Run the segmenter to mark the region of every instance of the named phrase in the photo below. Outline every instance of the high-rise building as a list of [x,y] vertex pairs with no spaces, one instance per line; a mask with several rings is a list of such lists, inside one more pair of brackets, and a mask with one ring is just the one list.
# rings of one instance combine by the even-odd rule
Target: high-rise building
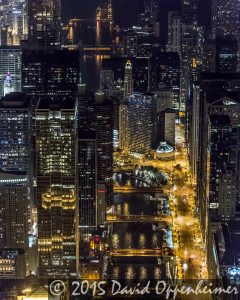
[[[149,58],[145,57],[138,57],[136,58],[132,58],[130,59],[132,66],[132,68],[133,90],[140,93],[144,93],[150,89],[150,65]],[[130,60],[124,57],[112,57],[114,58],[103,59],[102,62],[102,68],[105,69],[112,70],[114,73],[114,82],[116,87],[122,84],[121,83],[125,84],[124,83],[126,63]]]
[[27,173],[23,172],[5,172],[1,171],[0,174],[0,242],[1,248],[10,249],[21,249],[26,251],[28,246],[29,216],[30,209],[29,188],[28,178]]
[[31,97],[20,93],[13,93],[1,98],[0,103],[0,141],[1,139],[0,148],[0,170],[9,172],[14,171],[28,172],[30,170],[31,154],[30,150],[31,134],[30,130],[31,128],[32,110]]
[[[0,279],[8,280],[17,279],[25,279],[26,275],[25,262],[25,254],[24,250],[20,249],[8,249],[0,248]],[[1,295],[8,298],[17,297],[17,292],[11,289],[11,293],[4,293],[4,288],[0,288],[3,292],[1,292]]]
[[237,71],[238,55],[238,47],[237,42],[234,36],[227,35],[223,36],[218,35],[216,41],[216,72],[223,73],[233,73]]
[[216,36],[217,34],[226,35],[233,35],[239,42],[239,32],[240,26],[239,28],[240,23],[239,18],[239,5],[237,0],[213,0],[212,5],[212,24],[213,36],[217,37]]
[[130,60],[128,61],[127,62],[125,68],[124,85],[124,99],[126,99],[133,94],[133,82],[132,65]]
[[27,5],[26,1],[1,1],[0,24],[0,45],[3,46],[7,45],[11,46],[15,46],[20,45],[20,40],[27,38],[27,10],[26,12]]
[[119,126],[120,136],[120,145],[121,149],[128,152],[137,153],[147,153],[151,148],[153,142],[154,128],[156,119],[154,116],[154,106],[155,100],[153,94],[140,94],[136,93],[128,98],[127,104],[122,106],[120,109],[120,122]]
[[239,125],[240,121],[239,90],[240,79],[238,74],[221,74],[206,74],[202,79],[199,86],[196,86],[196,92],[193,109],[192,130],[192,138],[190,150],[190,160],[194,175],[197,176],[197,194],[200,211],[199,211],[205,239],[207,241],[208,230],[210,221],[228,220],[236,217],[239,213],[239,199],[238,195],[239,185],[239,146]]
[[168,14],[168,36],[167,51],[170,52],[178,52],[180,56],[181,50],[181,16],[178,11],[170,11]]
[[197,0],[181,0],[181,9],[182,19],[183,23],[190,25],[195,25],[197,24],[198,16],[198,11],[199,1]]
[[176,111],[172,109],[166,109],[166,110],[161,112],[159,116],[160,117],[159,124],[160,134],[159,138],[157,142],[159,145],[159,142],[164,141],[162,142],[167,142],[170,146],[175,147],[175,129],[176,115]]
[[191,24],[183,23],[182,26],[181,48],[181,77],[180,90],[181,88],[180,95],[180,107],[182,111],[185,111],[186,107],[186,102],[189,100],[191,92],[191,83],[192,67],[192,63],[194,55],[195,38],[194,40],[195,29],[193,25]]
[[99,90],[103,92],[105,96],[109,97],[114,95],[114,73],[112,70],[106,69],[102,69],[100,72],[100,81]]
[[28,40],[30,44],[34,44],[37,48],[42,48],[46,49],[50,47],[58,48],[60,45],[61,23],[61,0],[29,0],[28,3]]
[[[98,222],[98,216],[97,193],[97,146],[96,133],[93,131],[79,131],[78,136],[78,159],[77,168],[78,188],[79,210],[79,219],[80,237],[80,241],[89,241],[92,237],[94,232],[97,228]],[[105,208],[103,211],[105,212]]]
[[133,31],[129,30],[124,32],[123,40],[124,54],[127,57],[137,57],[137,34]]
[[76,152],[75,148],[77,143],[75,123],[75,100],[69,97],[65,99],[60,99],[53,101],[47,97],[41,96],[39,99],[35,112],[36,175],[37,189],[36,198],[38,213],[38,242],[39,264],[39,278],[70,278],[76,276],[76,259],[78,234],[77,219],[78,211],[76,185]]
[[18,93],[12,93],[0,99],[0,119],[1,117],[0,128],[0,193],[0,247],[4,249],[6,257],[10,257],[14,248],[17,252],[21,250],[23,259],[19,260],[18,254],[16,258],[21,264],[20,269],[14,269],[17,273],[15,278],[19,278],[20,274],[25,274],[26,270],[28,245],[29,221],[30,217],[31,191],[31,184],[30,177],[32,173],[31,167],[32,163],[31,142],[32,130],[32,104],[31,97]]
[[106,201],[106,205],[109,206],[112,204],[113,198],[113,183],[112,179],[113,175],[113,127],[114,119],[113,108],[113,104],[111,100],[103,97],[105,96],[101,93],[97,92],[95,96],[95,102],[94,106],[95,114],[95,126],[97,141],[97,168],[98,184],[105,184],[105,192],[104,190],[101,192],[105,193]]
[[158,4],[156,0],[145,0],[144,3],[144,12],[139,15],[139,26],[145,28],[150,29],[154,29],[156,26],[157,24],[159,27],[158,18],[159,17],[158,14],[159,10],[158,9]]
[[76,93],[78,88],[80,72],[79,52],[78,51],[58,50],[24,50],[22,56],[22,89],[25,93],[33,95],[65,95]]
[[15,46],[4,46],[0,47],[0,96],[5,96],[5,95],[10,93],[11,92],[20,92],[21,90],[21,52],[19,47]]
[[179,53],[166,52],[164,53],[157,53],[150,58],[151,71],[150,82],[151,91],[157,91],[163,88],[171,88],[173,92],[173,105],[174,109],[179,109],[180,99],[180,62]]

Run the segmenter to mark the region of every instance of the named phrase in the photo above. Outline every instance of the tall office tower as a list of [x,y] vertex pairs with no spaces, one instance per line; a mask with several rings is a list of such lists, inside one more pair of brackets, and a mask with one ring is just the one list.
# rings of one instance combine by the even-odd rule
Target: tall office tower
[[87,130],[85,131],[79,131],[78,136],[78,159],[77,168],[78,188],[79,212],[80,244],[81,241],[88,242],[91,240],[94,233],[99,225],[105,223],[105,203],[100,201],[102,200],[98,198],[97,181],[97,145],[96,132]]
[[1,139],[0,148],[0,248],[5,248],[5,253],[18,249],[22,250],[23,256],[20,267],[25,275],[26,269],[28,244],[28,240],[30,209],[30,203],[31,191],[30,187],[31,165],[31,130],[32,110],[31,97],[18,93],[13,93],[1,98],[0,103],[0,141]]
[[36,199],[38,212],[38,242],[39,264],[39,278],[70,278],[76,276],[76,260],[78,233],[77,211],[76,174],[76,152],[75,148],[77,143],[75,123],[75,100],[69,97],[63,98],[59,98],[54,101],[42,95],[39,99],[35,112],[36,179],[37,183]]
[[[210,114],[210,124],[209,143],[211,143],[210,156],[210,167],[208,176],[209,184],[209,209],[210,216],[213,220],[220,219],[234,218],[236,214],[236,179],[237,175],[235,171],[236,166],[233,162],[234,157],[232,157],[233,145],[233,126],[229,115],[223,115],[220,113],[214,114]],[[229,185],[226,185],[227,181]]]
[[1,1],[0,23],[0,27],[1,35],[0,44],[1,46],[5,45],[9,45],[15,46],[20,45],[20,41],[25,38],[26,38],[27,31],[26,24],[26,1],[9,1],[5,2]]
[[[28,176],[26,172],[6,172],[0,171],[0,238],[0,248],[11,249],[21,249],[26,251],[28,246],[28,237],[29,223],[28,225],[30,206],[29,191]],[[26,268],[26,262],[23,267]]]
[[77,92],[79,81],[80,66],[79,65],[79,51],[57,50],[24,50],[22,56],[22,89],[25,93],[33,95],[69,95]]
[[119,148],[123,151],[128,151],[129,146],[128,143],[128,129],[129,125],[128,118],[128,105],[127,101],[124,103],[120,104],[119,111]]
[[53,47],[54,48],[60,48],[61,23],[61,0],[28,0],[28,40],[30,44],[34,44],[35,47],[39,48],[43,48],[45,49]]
[[[0,248],[0,279],[6,280],[7,279],[22,279],[22,280],[26,278],[26,274],[24,265],[25,263],[25,254],[24,250],[20,249],[8,249]],[[13,289],[12,288],[10,293],[4,293],[4,289],[2,285],[1,292],[1,296],[8,299],[12,299],[17,297],[17,291]]]
[[124,32],[123,41],[124,52],[124,56],[129,57],[137,57],[137,53],[138,49],[137,48],[138,46],[137,35],[134,31],[128,30]]
[[113,124],[114,120],[113,107],[113,102],[106,98],[105,99],[103,94],[98,92],[95,96],[95,103],[94,107],[95,111],[95,116],[97,140],[97,158],[98,186],[105,186],[105,191],[104,189],[100,189],[105,196],[106,205],[109,206],[112,204],[113,198],[113,183],[112,179],[113,175]]
[[212,3],[212,25],[213,35],[215,38],[217,34],[230,35],[234,35],[237,40],[239,40],[239,13],[240,13],[238,1],[236,0],[213,0]]
[[197,24],[198,18],[198,12],[199,0],[181,0],[181,8],[182,20],[184,24],[193,25],[195,26]]
[[78,89],[78,99],[77,104],[78,120],[78,130],[81,131],[86,131],[90,130],[91,131],[95,131],[96,124],[95,119],[95,111],[94,109],[95,97],[94,93],[86,91],[86,85],[84,84],[79,84]]
[[109,97],[114,95],[114,73],[112,70],[106,69],[102,69],[100,72],[100,83],[99,87],[100,91],[102,91],[106,97]]
[[[195,164],[195,169],[197,166],[197,193],[200,210],[200,214],[205,240],[207,236],[209,220],[209,213],[211,216],[211,220],[216,220],[231,219],[239,214],[239,198],[238,194],[239,188],[239,152],[239,130],[240,118],[239,91],[240,78],[238,74],[207,74],[202,79],[196,91],[196,97],[193,110],[194,110],[193,119],[194,129],[192,135],[192,145],[197,146],[197,154],[194,158]],[[236,186],[236,191],[237,199],[235,199],[234,187],[232,193],[228,194],[228,199],[223,195],[227,195],[224,186],[227,179],[229,183],[231,177],[233,181],[227,187],[227,188]],[[223,206],[228,206],[231,201],[234,208],[236,202],[236,210],[234,213],[232,208],[223,209]],[[197,145],[193,145],[196,141]]]
[[160,115],[159,126],[160,138],[157,142],[158,146],[160,141],[165,142],[166,142],[173,147],[175,147],[175,129],[176,115],[176,111],[172,109],[166,109],[166,110],[161,112]]
[[124,99],[126,99],[133,94],[133,77],[132,64],[130,60],[128,60],[125,67],[124,85]]
[[[133,85],[133,90],[137,92],[143,93],[149,90],[150,82],[150,66],[149,59],[145,57],[141,58],[137,57],[138,58],[131,58],[132,69]],[[114,58],[103,59],[102,64],[102,68],[112,70],[114,73],[114,81],[116,86],[118,86],[123,82],[124,84],[125,70],[126,64],[128,60],[124,57],[112,57]]]
[[203,66],[203,71],[206,72],[210,72],[214,73],[216,70],[216,40],[210,37],[206,37],[203,46],[203,62],[202,60]]
[[4,46],[0,47],[0,96],[4,96],[11,92],[20,92],[21,90],[21,52],[19,47],[15,46]]
[[137,153],[147,153],[151,149],[153,138],[154,128],[155,124],[154,123],[156,120],[154,116],[154,98],[152,94],[139,94],[135,93],[135,94],[129,97],[128,102],[128,119],[127,117],[128,125],[127,123],[128,128],[127,132],[128,134],[127,138],[128,152]]
[[30,169],[30,162],[31,158],[30,147],[31,136],[30,132],[31,126],[32,110],[31,97],[20,93],[13,93],[1,98],[0,103],[0,141],[1,139],[0,148],[0,170],[8,172],[28,172]]
[[154,28],[154,25],[157,23],[158,19],[158,4],[156,0],[145,0],[144,3],[144,12],[139,15],[139,26],[149,28]]
[[166,52],[164,53],[158,53],[154,55],[150,58],[151,71],[150,82],[150,86],[152,91],[157,91],[163,87],[167,88],[171,88],[173,91],[173,103],[174,109],[179,110],[180,100],[180,59],[178,53]]
[[181,52],[181,16],[178,11],[170,11],[168,14],[168,36],[167,51],[170,52],[178,52],[180,56]]
[[191,172],[193,183],[196,184],[197,182],[197,178],[199,154],[199,138],[200,138],[199,134],[200,110],[200,84],[196,82],[195,81],[193,88],[193,99],[191,109],[191,114],[189,120],[190,125],[189,126],[189,134],[188,132],[189,138],[189,159],[191,168]]
[[238,56],[238,47],[237,42],[234,36],[227,35],[225,36],[217,36],[216,43],[216,71],[220,73],[233,73],[237,71],[237,65],[238,59],[237,54]]
[[185,111],[186,106],[186,102],[187,102],[190,96],[191,83],[192,67],[192,63],[194,56],[194,47],[195,43],[194,36],[194,29],[193,25],[183,23],[182,26],[181,48],[181,81],[180,86],[181,84],[180,101],[180,110]]

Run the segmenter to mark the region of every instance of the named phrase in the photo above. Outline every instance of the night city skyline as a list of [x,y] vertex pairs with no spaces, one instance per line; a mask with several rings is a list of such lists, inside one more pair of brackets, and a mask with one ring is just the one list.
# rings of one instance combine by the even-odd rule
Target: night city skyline
[[0,300],[95,299],[109,300],[114,299],[239,299],[240,283],[240,1],[234,0],[1,0],[0,5]]

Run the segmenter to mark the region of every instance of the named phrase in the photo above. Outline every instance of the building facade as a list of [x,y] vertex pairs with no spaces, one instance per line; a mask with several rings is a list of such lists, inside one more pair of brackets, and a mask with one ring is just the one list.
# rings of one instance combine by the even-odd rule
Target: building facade
[[49,98],[40,97],[35,113],[35,122],[36,130],[35,134],[36,154],[36,176],[37,188],[36,197],[38,213],[38,242],[39,264],[39,278],[70,278],[76,276],[76,260],[78,232],[77,223],[77,203],[76,180],[76,158],[75,148],[77,143],[75,125],[75,101],[71,98],[61,101],[52,102]]

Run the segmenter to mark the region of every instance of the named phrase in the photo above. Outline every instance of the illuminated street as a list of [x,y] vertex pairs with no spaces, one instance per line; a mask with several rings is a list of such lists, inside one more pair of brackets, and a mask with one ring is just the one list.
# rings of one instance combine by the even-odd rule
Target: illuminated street
[[[117,168],[127,172],[132,168],[129,166],[152,166],[165,174],[168,179],[167,185],[155,188],[144,186],[133,186],[130,182],[126,187],[115,183],[115,192],[122,193],[130,193],[134,191],[143,192],[156,192],[161,191],[161,194],[169,197],[170,203],[171,216],[141,216],[126,214],[122,216],[116,216],[109,214],[107,218],[109,222],[135,222],[138,218],[138,222],[154,222],[163,220],[172,226],[174,248],[176,256],[178,271],[178,278],[187,280],[192,279],[208,279],[206,264],[206,254],[203,247],[199,220],[195,213],[195,190],[192,184],[189,169],[189,164],[187,156],[184,135],[184,127],[181,125],[176,125],[176,149],[174,159],[168,160],[147,159],[140,157],[116,156],[115,161],[118,166]],[[113,256],[117,255],[130,256],[134,255],[134,250],[121,249],[112,251]],[[142,251],[138,251],[138,255],[144,256],[154,250]]]

